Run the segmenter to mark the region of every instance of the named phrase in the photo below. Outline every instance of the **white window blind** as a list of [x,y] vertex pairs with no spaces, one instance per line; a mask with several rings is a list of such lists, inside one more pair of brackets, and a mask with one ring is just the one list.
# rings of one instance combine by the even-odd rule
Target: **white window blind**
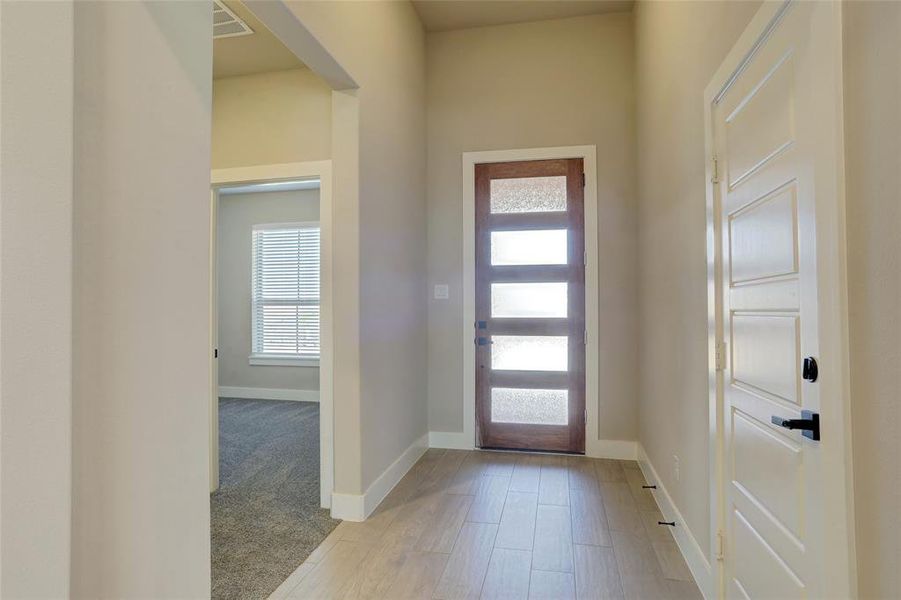
[[252,287],[252,351],[254,356],[306,359],[318,359],[320,354],[320,229],[318,224],[296,224],[258,225],[253,228]]

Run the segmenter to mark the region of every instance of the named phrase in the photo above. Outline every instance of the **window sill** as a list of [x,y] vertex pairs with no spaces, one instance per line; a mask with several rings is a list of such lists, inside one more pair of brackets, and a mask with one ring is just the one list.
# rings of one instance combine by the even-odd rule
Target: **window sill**
[[279,366],[302,367],[319,367],[319,358],[301,358],[290,356],[268,355],[250,355],[248,360],[250,365],[255,366]]

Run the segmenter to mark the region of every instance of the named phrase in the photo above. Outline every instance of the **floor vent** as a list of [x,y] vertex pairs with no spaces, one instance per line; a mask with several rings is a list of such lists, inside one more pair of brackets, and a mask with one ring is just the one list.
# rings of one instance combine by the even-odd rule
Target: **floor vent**
[[253,30],[241,19],[222,3],[218,0],[213,0],[213,38],[216,39],[240,36],[252,34]]

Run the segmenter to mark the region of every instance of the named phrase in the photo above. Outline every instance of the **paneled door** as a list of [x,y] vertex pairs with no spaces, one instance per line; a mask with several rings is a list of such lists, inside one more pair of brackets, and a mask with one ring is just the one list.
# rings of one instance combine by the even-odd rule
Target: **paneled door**
[[849,567],[844,533],[848,515],[842,513],[844,491],[841,372],[842,343],[830,304],[840,281],[840,262],[833,253],[838,245],[839,194],[836,174],[841,172],[839,136],[840,79],[835,80],[836,34],[833,3],[801,2],[783,5],[756,47],[714,100],[711,110],[716,155],[714,179],[719,215],[723,342],[724,523],[725,527],[724,580],[726,597],[752,600],[845,597]]
[[584,192],[583,159],[563,159],[481,164],[475,166],[475,277],[476,409],[477,439],[480,447],[584,453],[585,436],[585,269],[583,196]]

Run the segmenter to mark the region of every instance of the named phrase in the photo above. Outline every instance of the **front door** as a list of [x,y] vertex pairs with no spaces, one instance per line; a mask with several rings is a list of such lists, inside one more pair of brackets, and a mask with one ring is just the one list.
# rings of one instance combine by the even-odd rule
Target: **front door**
[[850,591],[830,584],[847,581],[846,517],[841,510],[844,491],[840,339],[832,334],[840,329],[832,309],[841,266],[831,255],[837,244],[839,211],[837,177],[841,170],[837,114],[841,105],[833,68],[836,43],[832,3],[798,2],[776,17],[751,55],[711,105],[716,159],[715,193],[719,201],[724,372],[723,385],[725,570],[725,596],[750,600],[840,597]]
[[481,164],[475,166],[476,238],[475,327],[477,440],[480,447],[584,453],[585,438],[585,343],[583,159],[565,159]]

